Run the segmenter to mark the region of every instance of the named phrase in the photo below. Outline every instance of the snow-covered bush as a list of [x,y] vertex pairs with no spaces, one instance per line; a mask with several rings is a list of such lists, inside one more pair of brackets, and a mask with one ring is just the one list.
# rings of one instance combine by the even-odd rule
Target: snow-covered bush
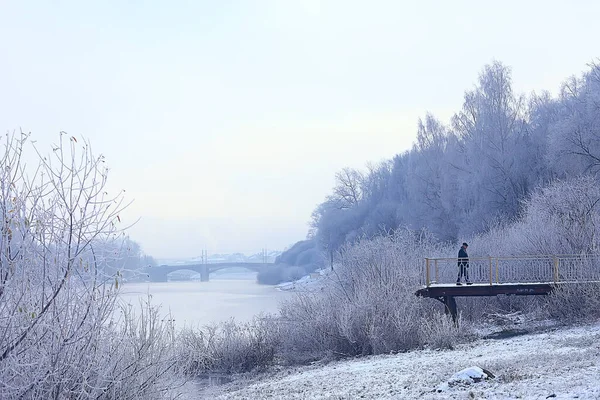
[[455,345],[469,336],[466,321],[463,321],[459,314],[456,323],[446,315],[439,312],[435,312],[426,320],[421,320],[420,341],[428,345],[428,347],[435,349],[453,349]]
[[201,329],[185,328],[179,333],[178,342],[178,361],[181,365],[184,372],[189,375],[196,375],[209,372],[228,373],[235,373],[246,372],[267,367],[273,363],[279,343],[279,323],[271,317],[265,316],[260,316],[247,323],[242,323],[232,320],[218,324],[207,326]]
[[553,291],[546,300],[543,309],[549,317],[560,321],[569,322],[589,320],[597,320],[600,316],[600,285],[597,283],[581,283],[577,284],[570,284],[561,286]]
[[[431,316],[443,309],[440,303],[427,299],[419,299],[414,295],[421,277],[424,255],[440,252],[432,238],[423,232],[398,231],[393,235],[362,240],[355,244],[343,248],[330,282],[323,291],[299,293],[296,299],[290,300],[282,306],[281,317],[283,321],[281,327],[282,357],[292,363],[330,356],[349,356],[386,353],[420,347],[428,340],[441,342],[431,329]],[[448,345],[462,339],[450,327],[446,332]]]
[[513,246],[518,253],[525,254],[588,254],[597,252],[600,236],[600,186],[595,178],[587,176],[556,182],[535,192],[524,204],[524,211],[521,220],[509,230],[509,234],[512,238]]
[[[106,192],[107,172],[103,157],[95,157],[87,144],[61,133],[59,143],[49,156],[27,153],[29,135],[5,136],[3,142],[4,150],[0,157],[0,398],[46,399],[87,398],[101,399],[164,398],[173,382],[168,372],[173,366],[165,330],[150,307],[140,319],[127,312],[120,316],[116,313],[116,302],[120,273],[107,275],[105,266],[119,255],[102,252],[106,244],[122,239],[118,227],[124,205],[122,193],[112,198]],[[37,159],[40,163],[32,168],[31,159]]]

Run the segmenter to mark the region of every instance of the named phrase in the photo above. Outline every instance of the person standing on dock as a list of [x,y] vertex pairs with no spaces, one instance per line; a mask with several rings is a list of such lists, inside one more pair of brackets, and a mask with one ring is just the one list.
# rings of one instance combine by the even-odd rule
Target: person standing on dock
[[464,275],[466,284],[468,285],[473,284],[469,280],[469,273],[468,275],[469,267],[469,262],[467,250],[468,244],[464,241],[458,253],[458,276],[456,284],[462,286],[461,279]]

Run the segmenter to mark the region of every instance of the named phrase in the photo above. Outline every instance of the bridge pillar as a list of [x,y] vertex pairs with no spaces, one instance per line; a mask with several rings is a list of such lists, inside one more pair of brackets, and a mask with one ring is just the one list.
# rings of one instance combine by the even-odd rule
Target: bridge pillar
[[209,268],[207,264],[202,264],[200,268],[201,282],[208,282],[209,280]]

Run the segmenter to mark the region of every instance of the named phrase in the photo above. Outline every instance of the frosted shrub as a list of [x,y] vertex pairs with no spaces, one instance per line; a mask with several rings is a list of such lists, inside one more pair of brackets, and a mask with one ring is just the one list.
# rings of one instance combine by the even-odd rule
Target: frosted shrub
[[263,369],[270,365],[274,362],[279,339],[278,323],[272,317],[260,316],[247,323],[240,323],[232,320],[198,329],[187,328],[180,332],[178,340],[179,347],[178,358],[179,362],[183,364],[182,369],[189,375],[196,375],[209,372],[230,373],[248,372],[257,369]]
[[28,170],[22,158],[28,155],[25,149],[29,135],[5,136],[4,151],[0,159],[0,398],[47,399],[81,398],[108,399],[142,398],[147,399],[169,397],[171,362],[166,334],[155,315],[147,313],[138,318],[126,312],[120,320],[114,319],[119,274],[105,275],[107,263],[114,263],[115,254],[106,254],[102,249],[119,239],[119,213],[124,209],[123,196],[109,197],[105,190],[107,173],[102,156],[94,157],[87,145],[61,133],[59,144],[50,156],[44,157],[38,153],[39,165]]
[[455,324],[448,316],[438,312],[434,312],[428,320],[422,319],[419,331],[420,337],[420,341],[429,347],[435,349],[453,349],[456,344],[463,342],[468,334],[468,331],[465,326],[465,322],[459,317]]
[[529,200],[524,203],[524,214],[520,222],[511,229],[510,235],[520,239],[520,249],[522,253],[531,254],[566,254],[595,253],[598,249],[600,222],[600,188],[595,180],[591,177],[582,177],[575,179],[557,182],[533,194]]
[[[176,397],[177,392],[172,389],[182,384],[183,380],[174,377],[176,364],[175,349],[175,333],[173,324],[168,322],[170,318],[161,316],[158,307],[152,305],[148,298],[137,309],[131,306],[121,306],[121,318],[116,320],[107,330],[102,345],[104,352],[103,362],[108,373],[104,378],[106,383],[104,390],[109,397],[117,399],[126,398],[163,398]],[[137,393],[131,390],[136,387]]]
[[296,299],[287,302],[282,308],[282,356],[291,363],[330,356],[349,356],[386,353],[405,350],[421,346],[425,337],[420,331],[423,324],[435,308],[441,308],[438,302],[416,298],[414,290],[418,289],[424,255],[439,252],[432,239],[426,234],[407,231],[400,231],[392,235],[363,241],[343,249],[330,282],[323,292],[311,293],[300,293]]
[[596,283],[581,283],[577,284],[570,284],[561,286],[553,291],[547,298],[543,309],[548,316],[559,321],[570,322],[588,320],[595,320],[600,317],[600,284]]
[[321,358],[341,350],[345,354],[343,338],[336,334],[334,322],[331,318],[332,314],[329,308],[337,305],[336,298],[328,291],[323,293],[298,293],[296,297],[283,303],[280,309],[281,331],[281,355],[286,362],[292,364],[301,364]]

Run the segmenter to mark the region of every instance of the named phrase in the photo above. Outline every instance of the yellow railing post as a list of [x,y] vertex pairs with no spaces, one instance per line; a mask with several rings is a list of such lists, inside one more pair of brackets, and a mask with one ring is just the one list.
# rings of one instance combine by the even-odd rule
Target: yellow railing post
[[490,285],[493,285],[493,276],[492,261],[492,257],[489,257],[489,277]]
[[553,255],[554,267],[554,282],[557,283],[558,283],[559,277],[559,261],[558,257],[554,256]]
[[497,257],[496,259],[496,264],[495,262],[496,268],[496,283],[499,284],[499,274],[498,267],[499,261]]
[[426,258],[426,286],[429,287],[430,285],[430,275],[429,266],[430,262],[429,258]]
[[439,283],[439,274],[438,265],[438,261],[436,258],[434,261],[435,277],[436,284],[437,283]]

